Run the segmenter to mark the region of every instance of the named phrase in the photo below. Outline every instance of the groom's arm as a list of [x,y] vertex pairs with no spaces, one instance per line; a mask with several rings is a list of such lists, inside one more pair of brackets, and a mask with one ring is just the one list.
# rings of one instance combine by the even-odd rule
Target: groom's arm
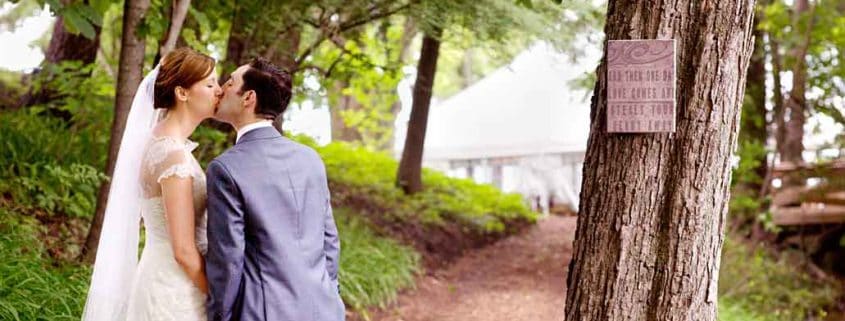
[[326,197],[324,208],[324,251],[326,256],[328,273],[330,277],[333,281],[337,281],[339,267],[340,245],[340,240],[334,218],[330,198],[330,192],[328,187],[326,174],[324,165],[323,164],[321,179],[325,183],[324,187],[325,199]]
[[324,232],[324,249],[327,261],[328,273],[332,280],[336,281],[338,277],[340,249],[340,240],[332,212],[332,209],[329,197],[327,197],[326,202]]
[[208,166],[207,175],[208,207],[207,205],[208,225],[207,231],[209,243],[206,266],[209,288],[208,317],[211,321],[231,320],[236,300],[240,294],[242,281],[245,249],[244,236],[244,213],[242,199],[240,191],[224,165],[215,159]]

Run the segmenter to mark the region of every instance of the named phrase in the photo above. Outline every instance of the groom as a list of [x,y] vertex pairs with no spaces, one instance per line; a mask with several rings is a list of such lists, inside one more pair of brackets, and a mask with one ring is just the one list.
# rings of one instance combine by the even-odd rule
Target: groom
[[207,170],[208,192],[208,233],[209,247],[206,260],[206,271],[209,283],[208,317],[210,321],[342,321],[345,316],[345,309],[338,290],[339,239],[331,208],[324,163],[314,150],[283,137],[271,124],[273,119],[282,115],[291,98],[291,76],[263,59],[258,58],[234,71],[223,87],[223,93],[214,117],[237,128],[236,144],[210,163]]

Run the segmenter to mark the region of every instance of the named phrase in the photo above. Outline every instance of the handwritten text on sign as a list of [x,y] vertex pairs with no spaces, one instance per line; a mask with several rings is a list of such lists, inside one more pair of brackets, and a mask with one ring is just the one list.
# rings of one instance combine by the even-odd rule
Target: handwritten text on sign
[[654,132],[675,132],[675,45],[674,40],[610,40],[608,44],[607,61],[607,132],[633,133]]

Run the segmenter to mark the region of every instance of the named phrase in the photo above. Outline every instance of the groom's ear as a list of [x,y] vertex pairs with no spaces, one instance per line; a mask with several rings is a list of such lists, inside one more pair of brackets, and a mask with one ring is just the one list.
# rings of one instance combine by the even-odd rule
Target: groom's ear
[[249,90],[244,93],[244,106],[254,108],[257,104],[257,99],[256,92],[253,90]]

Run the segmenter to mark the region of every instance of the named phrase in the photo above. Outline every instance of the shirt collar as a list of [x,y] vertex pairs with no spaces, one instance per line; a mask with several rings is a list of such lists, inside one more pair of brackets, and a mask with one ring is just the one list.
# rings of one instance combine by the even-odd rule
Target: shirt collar
[[265,127],[272,127],[272,121],[268,120],[262,120],[247,125],[238,130],[237,133],[236,143],[240,140],[243,135],[252,130]]

